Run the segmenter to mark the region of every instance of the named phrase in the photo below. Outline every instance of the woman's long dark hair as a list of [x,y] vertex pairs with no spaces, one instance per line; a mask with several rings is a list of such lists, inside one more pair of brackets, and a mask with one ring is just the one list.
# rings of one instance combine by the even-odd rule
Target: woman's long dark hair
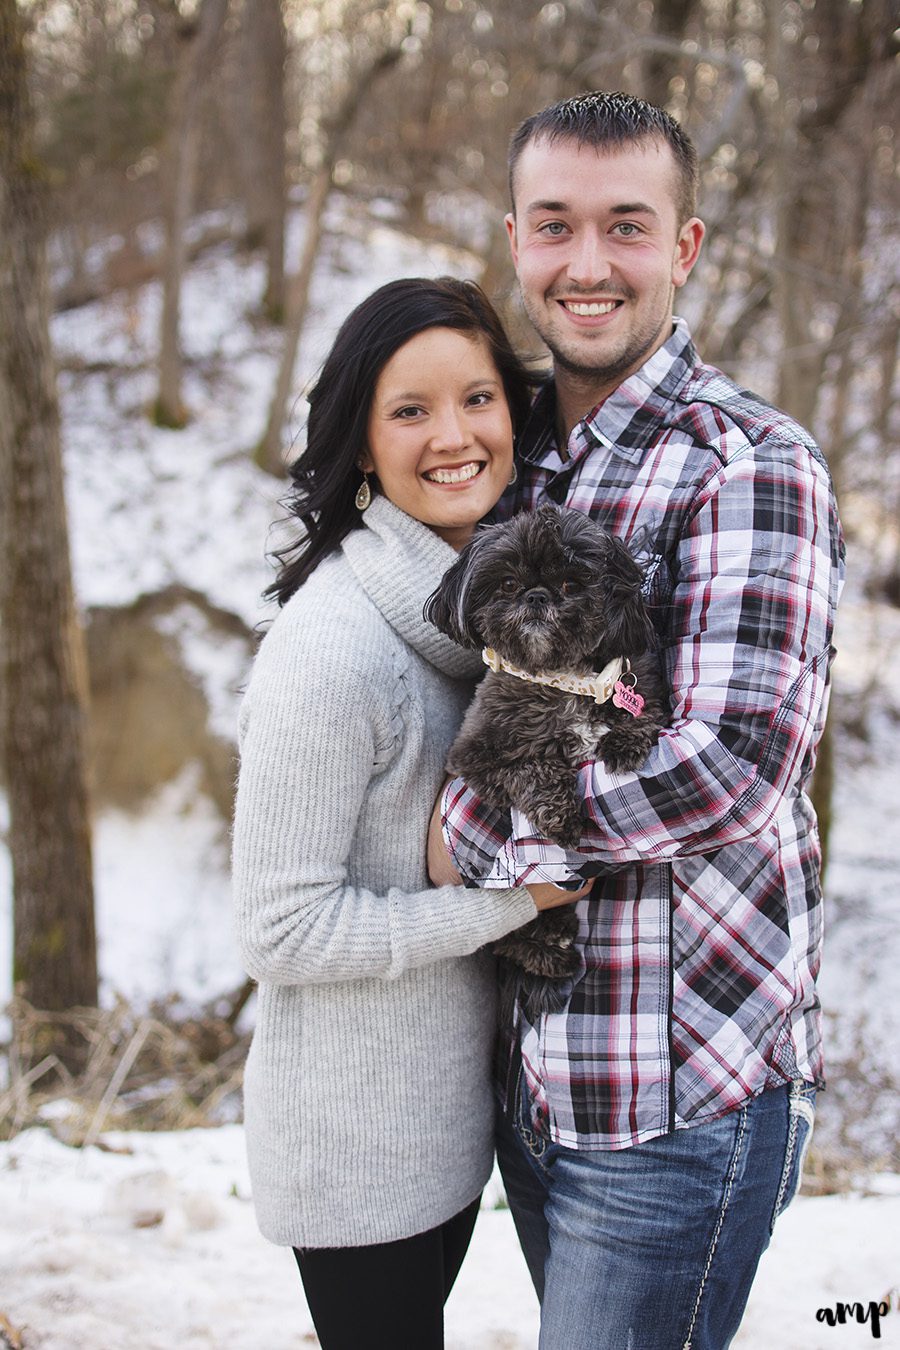
[[324,558],[339,546],[340,541],[363,521],[353,499],[363,478],[357,463],[365,451],[369,414],[378,378],[393,354],[414,336],[430,328],[443,327],[484,337],[503,385],[514,429],[520,428],[528,410],[533,379],[516,356],[494,308],[477,283],[449,278],[408,278],[383,285],[352,311],[341,327],[310,396],[306,448],[290,467],[291,487],[283,505],[303,526],[303,535],[272,555],[280,565],[277,577],[264,594],[284,605]]

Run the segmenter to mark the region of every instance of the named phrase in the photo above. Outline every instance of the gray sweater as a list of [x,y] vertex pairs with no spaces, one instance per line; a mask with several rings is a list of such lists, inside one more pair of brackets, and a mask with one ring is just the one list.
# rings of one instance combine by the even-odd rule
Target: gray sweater
[[440,538],[378,496],[363,521],[283,608],[261,645],[240,715],[241,764],[234,831],[233,871],[237,929],[247,971],[259,982],[257,1024],[245,1072],[245,1126],[256,1215],[263,1235],[277,1243],[302,1247],[361,1245],[398,1239],[438,1225],[474,1200],[490,1174],[492,1158],[491,1052],[496,1018],[492,960],[477,949],[535,917],[525,889],[492,892],[428,885],[425,860],[427,826],[448,750],[472,691],[471,677],[479,663],[422,620],[422,604],[456,554]]

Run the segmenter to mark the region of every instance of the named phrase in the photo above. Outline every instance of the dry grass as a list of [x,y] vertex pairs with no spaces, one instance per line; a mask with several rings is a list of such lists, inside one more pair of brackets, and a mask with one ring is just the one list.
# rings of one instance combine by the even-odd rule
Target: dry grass
[[237,1020],[253,989],[249,982],[228,997],[188,1014],[174,1001],[139,1011],[120,999],[112,1009],[76,1009],[61,1015],[40,1011],[17,999],[6,1010],[11,1022],[11,1037],[0,1053],[7,1063],[6,1086],[0,1094],[0,1138],[7,1139],[35,1123],[50,1128],[66,1144],[81,1146],[97,1143],[103,1130],[172,1130],[219,1124],[238,1117],[241,1080],[250,1034],[236,1031]]
[[[85,1009],[51,1015],[17,999],[5,1010],[11,1022],[11,1039],[0,1047],[0,1139],[7,1139],[35,1124],[49,1129],[66,1145],[108,1147],[102,1133],[113,1130],[172,1130],[215,1125],[240,1118],[240,1091],[250,1032],[237,1032],[237,1021],[254,988],[250,981],[205,1007],[187,1010],[175,999],[138,1010],[121,999],[109,1010]],[[858,1189],[866,1173],[898,1168],[896,1152],[874,1153],[854,1137],[891,1097],[897,1086],[891,1069],[886,1077],[851,1060],[836,1066],[829,1091],[820,1098],[816,1131],[804,1170],[802,1193],[818,1196]],[[77,1072],[66,1066],[74,1061],[83,1066]]]

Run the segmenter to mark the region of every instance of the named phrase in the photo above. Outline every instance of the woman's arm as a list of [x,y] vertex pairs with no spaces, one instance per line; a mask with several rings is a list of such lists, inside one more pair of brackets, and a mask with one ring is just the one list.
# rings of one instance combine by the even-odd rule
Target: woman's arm
[[[258,980],[284,984],[337,981],[366,977],[394,978],[407,969],[442,958],[468,954],[533,918],[536,910],[524,888],[485,894],[453,885],[409,893],[393,887],[382,895],[348,881],[348,867],[364,797],[391,745],[392,701],[398,678],[373,641],[367,644],[365,624],[331,625],[327,633],[302,627],[298,611],[281,616],[262,647],[241,714],[241,763],[234,828],[233,871],[237,929],[246,969]],[[425,852],[425,819],[420,840],[413,831],[406,847]]]

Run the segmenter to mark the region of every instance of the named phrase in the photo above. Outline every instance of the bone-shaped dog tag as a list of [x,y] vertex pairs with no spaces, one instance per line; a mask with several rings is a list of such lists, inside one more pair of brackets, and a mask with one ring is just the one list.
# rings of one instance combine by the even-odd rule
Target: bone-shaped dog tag
[[643,711],[645,704],[644,698],[637,692],[635,688],[627,685],[620,679],[615,683],[612,701],[614,706],[624,710],[634,717],[638,717]]

